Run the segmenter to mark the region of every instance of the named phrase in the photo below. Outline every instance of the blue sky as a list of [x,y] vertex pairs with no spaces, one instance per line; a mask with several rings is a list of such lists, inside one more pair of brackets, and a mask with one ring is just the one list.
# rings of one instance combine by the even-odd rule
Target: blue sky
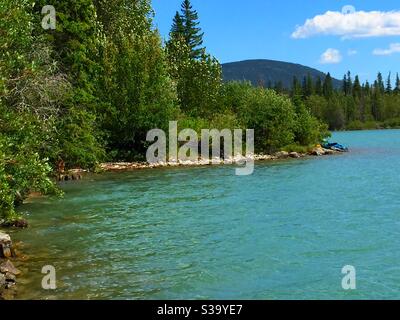
[[[198,11],[202,29],[205,33],[204,43],[208,51],[219,59],[221,63],[250,59],[271,59],[299,63],[327,72],[340,79],[347,70],[351,70],[353,74],[359,74],[362,80],[374,81],[379,70],[386,77],[390,70],[394,74],[400,71],[400,2],[396,0],[375,1],[369,0],[350,1],[334,0],[288,0],[284,1],[252,0],[245,1],[233,0],[192,0],[193,7]],[[152,0],[156,14],[155,23],[163,38],[167,38],[174,14],[180,8],[181,0]],[[342,10],[344,6],[350,6],[347,11]],[[307,19],[312,19],[305,25]],[[327,14],[328,10],[334,13]]]

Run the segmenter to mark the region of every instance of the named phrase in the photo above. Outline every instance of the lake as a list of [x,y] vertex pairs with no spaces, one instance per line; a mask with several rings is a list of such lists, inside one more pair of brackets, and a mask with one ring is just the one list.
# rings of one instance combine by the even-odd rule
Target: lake
[[[400,299],[400,130],[335,133],[331,140],[347,145],[352,151],[347,154],[307,159],[257,163],[252,176],[235,176],[233,167],[172,168],[94,175],[82,181],[63,184],[64,199],[40,198],[23,206],[22,210],[29,213],[30,228],[13,232],[14,242],[23,241],[26,260],[17,265],[25,272],[19,281],[19,299],[367,299]],[[41,268],[46,265],[54,265],[57,273],[57,291],[41,290]],[[345,264],[355,266],[357,273],[357,291],[342,290],[342,268]]]

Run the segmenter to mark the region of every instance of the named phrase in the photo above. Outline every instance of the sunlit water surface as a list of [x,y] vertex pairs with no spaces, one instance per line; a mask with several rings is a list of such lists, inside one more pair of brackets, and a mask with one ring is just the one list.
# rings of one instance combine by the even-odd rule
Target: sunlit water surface
[[[218,167],[161,169],[94,175],[82,181],[62,185],[65,195],[64,199],[40,198],[26,205],[21,209],[29,214],[30,228],[13,233],[14,240],[24,242],[23,253],[27,255],[27,260],[18,264],[24,273],[19,282],[18,299],[301,299],[400,298],[400,130],[336,133],[333,139],[350,147],[352,152],[344,155],[277,162],[257,162],[254,174],[246,177],[235,176],[233,166]],[[41,270],[44,265],[55,265],[58,289],[54,291],[41,290]],[[341,286],[342,277],[341,270],[344,265],[354,265],[357,271],[357,291],[344,291]]]

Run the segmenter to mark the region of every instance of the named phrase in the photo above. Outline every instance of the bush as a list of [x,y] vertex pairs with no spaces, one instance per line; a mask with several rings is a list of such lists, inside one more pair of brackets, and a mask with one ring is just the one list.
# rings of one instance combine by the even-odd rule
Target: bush
[[383,122],[382,125],[385,128],[391,129],[400,128],[400,118],[392,118],[394,119],[389,119]]
[[11,220],[16,217],[15,204],[20,204],[30,191],[36,191],[44,194],[53,193],[61,194],[49,177],[52,171],[51,167],[47,159],[39,155],[47,133],[44,129],[40,120],[28,113],[18,113],[10,111],[3,107],[0,107],[0,202],[0,218],[7,220]]
[[99,161],[103,160],[106,156],[103,148],[99,142],[99,139],[95,124],[95,116],[81,109],[72,107],[60,120],[58,124],[58,137],[59,151],[54,159],[52,159],[54,164],[58,159],[62,159],[69,168],[77,167],[84,168],[95,168]]
[[379,129],[380,127],[379,123],[375,121],[371,120],[363,122],[359,121],[360,120],[356,120],[351,122],[346,126],[347,131],[348,130],[372,130]]
[[293,105],[288,98],[279,95],[272,90],[251,87],[248,83],[231,83],[226,85],[224,92],[225,96],[224,102],[230,104],[231,111],[235,112],[240,123],[246,128],[255,130],[255,152],[272,152],[283,146],[293,143],[294,139],[294,134],[293,130],[295,123],[295,114]]
[[294,129],[295,141],[302,146],[306,146],[319,143],[325,138],[330,136],[328,129],[328,125],[324,124],[314,117],[311,114],[302,104],[297,109],[295,120],[296,123]]

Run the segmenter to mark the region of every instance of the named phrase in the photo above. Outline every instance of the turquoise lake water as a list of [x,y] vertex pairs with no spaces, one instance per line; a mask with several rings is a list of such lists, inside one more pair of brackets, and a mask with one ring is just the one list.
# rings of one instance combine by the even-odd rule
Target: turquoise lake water
[[[29,213],[30,228],[13,233],[14,240],[24,242],[23,251],[29,258],[18,266],[25,272],[20,279],[18,299],[295,299],[400,299],[400,130],[335,133],[331,140],[346,144],[352,150],[348,154],[308,159],[257,163],[254,174],[246,177],[235,176],[233,166],[218,167],[161,169],[95,175],[83,181],[64,184],[65,197],[61,200],[44,198],[25,205],[22,210]],[[41,289],[41,268],[46,265],[54,265],[57,271],[57,290],[49,292]],[[357,273],[357,291],[344,291],[341,285],[342,279],[341,268],[346,265],[355,266]]]

